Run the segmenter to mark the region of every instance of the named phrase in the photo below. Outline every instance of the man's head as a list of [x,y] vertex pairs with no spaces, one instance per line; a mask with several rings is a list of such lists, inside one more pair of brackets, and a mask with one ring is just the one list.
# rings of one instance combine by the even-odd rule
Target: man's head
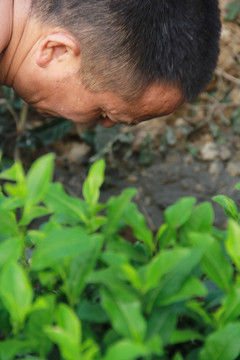
[[[218,0],[69,0],[29,0],[31,5],[25,33],[34,39],[17,71],[13,79],[13,84],[18,92],[28,101],[34,104],[42,112],[46,112],[67,117],[80,122],[91,122],[95,119],[107,123],[101,116],[107,115],[112,122],[136,122],[171,112],[185,100],[192,100],[203,90],[209,81],[216,65],[219,49],[220,20],[219,20]],[[27,0],[14,0],[18,2]]]

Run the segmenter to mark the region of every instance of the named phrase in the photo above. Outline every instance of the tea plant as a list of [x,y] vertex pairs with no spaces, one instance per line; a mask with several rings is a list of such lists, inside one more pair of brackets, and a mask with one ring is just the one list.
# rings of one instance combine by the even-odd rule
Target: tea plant
[[43,125],[38,126],[32,129],[28,129],[27,123],[29,108],[27,104],[15,93],[13,89],[5,86],[0,86],[0,134],[4,134],[0,138],[0,148],[2,153],[6,153],[9,158],[12,154],[8,147],[10,141],[12,149],[15,145],[15,154],[21,148],[34,149],[52,144],[56,141],[60,139],[73,127],[73,123],[68,120],[59,118],[51,120],[45,120]]
[[[3,184],[0,199],[0,360],[18,359],[111,360],[165,360],[169,359],[180,360],[233,360],[238,358],[240,353],[240,241],[239,212],[233,200],[223,196],[217,196],[214,200],[222,205],[229,219],[227,231],[213,227],[214,214],[210,203],[196,204],[195,197],[182,198],[164,212],[165,220],[156,235],[149,230],[143,216],[132,201],[137,190],[131,188],[125,190],[117,197],[110,198],[107,203],[99,203],[100,189],[104,181],[105,162],[101,159],[92,166],[82,188],[83,200],[68,195],[61,184],[52,182],[54,156],[50,154],[37,160],[26,175],[19,161],[0,175]],[[125,227],[134,234],[135,241],[129,241],[122,236]],[[41,219],[40,225],[33,227],[35,219]]]
[[231,21],[236,20],[240,12],[240,1],[238,0],[234,0],[229,2],[226,8],[227,12],[226,17],[225,15],[225,20],[227,21]]

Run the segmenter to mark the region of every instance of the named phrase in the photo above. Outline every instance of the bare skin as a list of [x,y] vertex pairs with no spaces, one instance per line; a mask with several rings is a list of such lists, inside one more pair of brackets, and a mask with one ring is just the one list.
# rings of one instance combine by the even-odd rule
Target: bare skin
[[12,13],[13,1],[0,0],[0,14],[4,14],[1,19],[0,26],[1,35],[0,42],[0,55],[2,52],[7,46],[9,42],[11,37],[12,27]]
[[64,117],[78,123],[88,123],[92,124],[97,122],[107,127],[113,126],[117,123],[134,124],[159,116],[165,115],[173,111],[183,103],[183,96],[178,88],[170,85],[153,83],[137,100],[125,101],[115,94],[110,92],[93,92],[86,88],[78,75],[81,64],[81,45],[75,37],[64,29],[47,26],[40,23],[30,15],[30,0],[0,0],[0,12],[5,21],[0,23],[0,33],[5,35],[1,37],[0,48],[0,83],[14,88],[17,93],[27,102],[34,107],[41,113],[47,116],[57,116]]

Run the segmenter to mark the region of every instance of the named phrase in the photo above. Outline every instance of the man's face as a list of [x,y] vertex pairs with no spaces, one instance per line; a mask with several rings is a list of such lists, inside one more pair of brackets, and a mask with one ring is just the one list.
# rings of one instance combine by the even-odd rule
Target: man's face
[[183,100],[181,93],[178,88],[172,86],[168,86],[153,84],[147,89],[139,99],[128,102],[121,99],[118,95],[108,92],[92,92],[83,85],[77,75],[71,78],[67,76],[63,79],[58,80],[55,76],[50,81],[44,80],[40,83],[36,84],[30,92],[20,91],[20,95],[40,113],[48,117],[62,117],[73,121],[77,123],[88,124],[99,123],[106,127],[111,127],[118,123],[123,124],[133,125],[152,118],[166,115],[173,111],[182,104]]
[[117,95],[111,92],[94,92],[88,89],[82,82],[79,73],[79,65],[81,62],[80,47],[78,43],[71,35],[60,32],[58,33],[53,32],[36,42],[25,58],[17,68],[13,81],[13,86],[16,91],[24,100],[35,108],[40,113],[49,117],[61,117],[66,118],[78,123],[90,124],[99,123],[107,127],[112,126],[117,123],[128,124],[135,124],[156,117],[165,115],[175,110],[183,101],[183,97],[180,90],[176,86],[170,85],[153,83],[137,100],[128,101],[124,101]]

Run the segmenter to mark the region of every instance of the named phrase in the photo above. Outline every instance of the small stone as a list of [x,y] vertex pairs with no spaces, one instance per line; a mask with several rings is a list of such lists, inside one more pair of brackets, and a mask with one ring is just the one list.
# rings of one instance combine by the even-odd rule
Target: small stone
[[230,43],[232,40],[232,36],[231,32],[227,27],[225,23],[222,27],[221,37],[222,41],[224,41],[226,43]]
[[225,161],[230,159],[231,157],[231,153],[229,149],[225,146],[222,146],[220,149],[220,156],[221,160]]
[[202,160],[206,161],[210,161],[215,160],[218,156],[219,155],[218,148],[216,144],[212,142],[207,142],[200,150],[200,156]]
[[191,125],[186,121],[182,118],[178,118],[175,123],[175,127],[177,136],[178,139],[189,134],[192,130],[193,129],[192,125]]
[[140,201],[141,198],[142,200],[143,193],[143,189],[144,188],[140,187],[135,188],[137,189],[137,192],[134,198],[136,201]]
[[240,175],[240,162],[229,162],[226,169],[227,169],[227,171],[230,175],[234,177],[235,176]]
[[146,138],[146,131],[141,129],[142,130],[137,131],[135,134],[133,142],[132,147],[133,152],[140,152],[141,148],[145,138]]
[[138,180],[137,176],[136,176],[132,174],[130,174],[127,178],[126,180],[131,183],[137,183],[138,181]]
[[199,166],[195,166],[193,169],[194,172],[196,173],[200,172],[200,167]]
[[235,136],[233,139],[232,143],[234,147],[238,150],[240,150],[240,147],[239,136]]
[[68,161],[74,163],[81,163],[91,150],[90,146],[84,143],[72,142],[70,145],[65,147],[62,157]]
[[209,173],[212,175],[219,175],[221,171],[222,171],[224,167],[222,163],[218,161],[214,161],[216,162],[211,163],[209,167]]
[[181,127],[187,125],[187,122],[182,118],[178,118],[175,123],[175,124],[177,127]]
[[195,188],[196,192],[200,193],[204,192],[204,189],[202,185],[200,184],[196,184]]
[[174,129],[172,127],[168,126],[166,126],[166,130],[165,137],[168,145],[172,146],[176,144],[177,140],[176,134]]
[[146,197],[144,200],[145,204],[147,207],[151,205],[152,203],[152,201],[150,197]]
[[187,164],[191,164],[193,162],[193,158],[191,154],[187,154],[184,158],[184,163]]
[[231,92],[230,94],[232,102],[235,103],[239,103],[240,101],[240,95],[239,88],[237,87],[235,87]]
[[186,180],[182,180],[181,183],[181,185],[184,190],[188,190],[189,189],[189,185],[187,181]]

